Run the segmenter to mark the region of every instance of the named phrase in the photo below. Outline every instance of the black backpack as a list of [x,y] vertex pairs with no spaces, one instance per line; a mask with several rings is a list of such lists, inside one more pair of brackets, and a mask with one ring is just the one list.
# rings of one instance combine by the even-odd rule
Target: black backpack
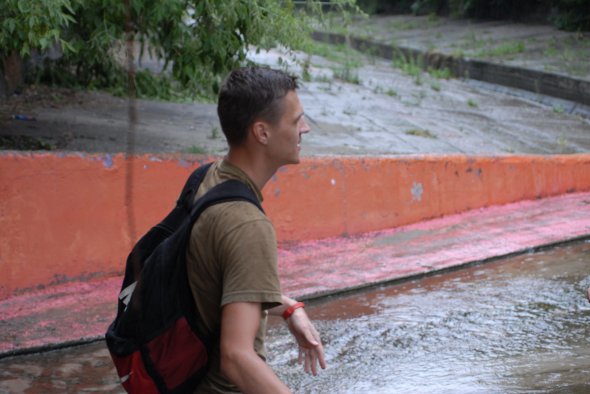
[[138,241],[127,258],[125,274],[119,298],[117,316],[107,329],[106,342],[122,384],[126,391],[132,393],[185,393],[194,390],[207,371],[209,350],[217,333],[209,334],[203,332],[188,281],[186,267],[186,253],[193,224],[205,209],[217,203],[240,200],[251,202],[262,210],[257,198],[246,184],[235,180],[226,181],[215,186],[193,204],[195,194],[211,164],[196,169],[186,182],[175,207],[162,222],[155,226]]

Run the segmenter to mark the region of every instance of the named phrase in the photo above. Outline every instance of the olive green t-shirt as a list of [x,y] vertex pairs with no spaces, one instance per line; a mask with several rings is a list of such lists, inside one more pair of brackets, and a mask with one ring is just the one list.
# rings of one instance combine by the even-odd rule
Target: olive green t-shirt
[[[258,332],[253,346],[258,355],[265,360],[266,354],[264,343],[267,314],[266,310],[281,303],[281,294],[277,264],[277,246],[274,228],[266,216],[253,204],[243,201],[234,201],[215,205],[205,210],[194,224],[187,254],[187,269],[189,281],[198,312],[201,316],[207,332],[219,332],[222,307],[230,303],[239,302],[252,302],[261,303],[263,311]],[[201,196],[216,185],[227,180],[234,179],[244,182],[253,190],[258,199],[262,202],[262,195],[256,186],[242,170],[225,160],[212,164],[197,192],[196,198]],[[196,393],[229,393],[239,391],[219,372],[219,341],[217,340],[213,347],[210,357],[210,370],[201,385],[197,388]]]

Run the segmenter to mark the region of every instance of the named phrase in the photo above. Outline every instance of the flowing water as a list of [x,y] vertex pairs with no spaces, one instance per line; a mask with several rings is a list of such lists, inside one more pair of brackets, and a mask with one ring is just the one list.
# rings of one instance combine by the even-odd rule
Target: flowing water
[[590,284],[590,243],[584,242],[533,254],[524,255],[393,286],[336,297],[323,301],[308,309],[322,334],[329,366],[318,378],[307,377],[295,363],[297,354],[292,349],[292,341],[281,325],[272,326],[269,332],[271,363],[280,376],[301,393],[482,393],[543,392],[590,393],[590,304],[584,297],[585,290]]
[[[296,362],[297,352],[283,323],[273,318],[269,326],[269,362],[282,379],[298,393],[590,393],[590,305],[583,294],[590,283],[590,242],[586,241],[390,286],[342,295],[308,303],[307,309],[321,332],[325,346],[328,368],[317,377],[306,376]],[[41,393],[122,392],[116,381],[115,373],[103,342],[78,347],[0,360],[0,393]]]

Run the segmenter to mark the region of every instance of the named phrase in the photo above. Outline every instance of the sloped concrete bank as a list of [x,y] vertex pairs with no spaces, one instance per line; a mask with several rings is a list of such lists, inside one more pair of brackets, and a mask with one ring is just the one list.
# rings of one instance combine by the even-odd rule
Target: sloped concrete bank
[[[119,274],[126,255],[135,241],[171,209],[184,182],[194,168],[215,158],[199,156],[139,156],[127,158],[123,155],[43,154],[26,154],[13,152],[0,155],[2,186],[0,190],[1,233],[0,260],[0,299],[46,286]],[[358,158],[342,157],[306,158],[300,165],[281,168],[264,189],[264,209],[275,224],[279,242],[283,244],[383,230],[478,208],[590,190],[590,155],[469,157],[463,156],[414,156],[383,158]]]
[[428,51],[402,46],[398,47],[354,36],[346,37],[341,34],[322,32],[314,32],[313,37],[318,41],[335,44],[348,44],[359,51],[372,54],[387,59],[394,59],[402,56],[409,61],[413,61],[425,68],[441,69],[448,68],[454,77],[466,78],[523,90],[575,102],[590,107],[590,81],[575,78],[570,76],[535,70],[528,68],[503,64],[482,60],[466,58],[440,52]]

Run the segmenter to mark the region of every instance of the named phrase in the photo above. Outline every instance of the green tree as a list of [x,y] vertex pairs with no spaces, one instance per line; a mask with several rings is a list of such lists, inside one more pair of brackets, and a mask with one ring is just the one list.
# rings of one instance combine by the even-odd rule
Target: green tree
[[[253,46],[262,50],[279,45],[295,49],[300,48],[309,37],[311,28],[307,15],[290,0],[48,0],[4,0],[7,4],[0,13],[11,15],[11,23],[5,19],[0,26],[0,44],[11,42],[9,47],[27,57],[31,48],[43,50],[57,41],[63,49],[63,56],[55,62],[47,60],[41,77],[60,84],[99,87],[123,86],[126,77],[119,59],[126,40],[130,38],[149,50],[151,54],[171,66],[171,76],[185,87],[207,94],[216,90],[222,76],[230,69],[245,62],[247,51]],[[321,1],[307,0],[305,9],[321,14]],[[334,4],[342,8],[354,5],[355,0],[332,0]],[[26,29],[14,39],[13,33],[26,25]],[[30,17],[31,9],[42,16]]]
[[72,4],[70,0],[54,0],[50,1],[28,0],[2,0],[3,4],[0,8],[0,60],[16,52],[23,57],[29,56],[32,49],[43,50],[56,43],[67,49],[71,49],[69,43],[61,38],[66,28],[74,22]]

